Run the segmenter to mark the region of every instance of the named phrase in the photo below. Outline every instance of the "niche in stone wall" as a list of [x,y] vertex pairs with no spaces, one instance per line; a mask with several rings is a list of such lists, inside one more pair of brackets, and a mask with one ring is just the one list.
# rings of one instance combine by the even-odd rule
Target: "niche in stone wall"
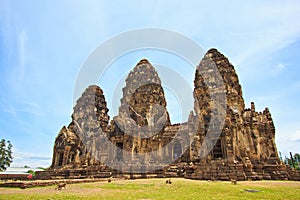
[[122,161],[123,157],[123,142],[117,142],[116,145],[117,149],[116,147],[116,161]]
[[58,166],[62,166],[63,164],[63,159],[64,155],[62,151],[60,154],[59,152],[58,159]]
[[219,137],[216,143],[213,148],[212,153],[212,157],[213,159],[224,158],[223,148],[222,147],[222,143],[220,138]]
[[181,144],[177,139],[173,147],[173,159],[175,159],[179,158],[182,154],[182,145]]

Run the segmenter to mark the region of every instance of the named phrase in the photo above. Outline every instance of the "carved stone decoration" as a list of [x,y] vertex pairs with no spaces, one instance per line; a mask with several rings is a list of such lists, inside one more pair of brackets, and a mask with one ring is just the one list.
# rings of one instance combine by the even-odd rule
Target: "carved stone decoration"
[[[194,179],[219,180],[259,180],[263,179],[300,180],[300,173],[283,164],[278,155],[275,142],[275,127],[268,107],[262,112],[255,111],[255,103],[251,103],[250,108],[245,108],[242,90],[235,69],[225,56],[215,49],[210,49],[205,55],[196,69],[194,83],[194,111],[191,111],[187,122],[179,124],[171,124],[163,88],[155,68],[145,59],[141,60],[130,72],[126,80],[118,116],[109,121],[107,105],[102,89],[95,85],[87,88],[77,102],[72,115],[72,120],[68,127],[64,126],[59,132],[55,140],[52,165],[49,170],[37,173],[38,178],[74,178],[103,177],[127,175],[131,178],[147,177],[147,167],[155,165],[161,168],[150,173],[150,177],[182,177]],[[205,152],[206,146],[205,139],[210,126],[221,128],[221,134],[216,137],[208,138],[214,141],[212,150]],[[212,100],[213,95],[219,95],[224,94],[226,98],[225,105],[216,105]],[[224,106],[226,111],[223,115],[211,122],[212,116],[216,111],[216,106]],[[215,65],[223,80],[217,80],[216,71],[210,69],[209,65]],[[219,127],[221,118],[225,118],[225,126]],[[220,82],[224,85],[223,91],[218,90]],[[138,166],[145,170],[134,171]],[[156,155],[150,153],[156,151]],[[104,164],[109,164],[112,168]]]

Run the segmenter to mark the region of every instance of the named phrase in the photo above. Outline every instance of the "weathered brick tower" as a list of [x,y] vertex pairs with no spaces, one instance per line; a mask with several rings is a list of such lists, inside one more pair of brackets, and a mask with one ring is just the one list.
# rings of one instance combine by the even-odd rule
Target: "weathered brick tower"
[[[172,125],[166,105],[167,104],[159,76],[153,66],[145,59],[141,60],[128,75],[123,92],[119,114],[109,121],[107,105],[102,89],[97,86],[91,86],[86,89],[75,105],[71,123],[62,128],[55,140],[52,165],[49,170],[38,173],[39,178],[75,178],[116,176],[147,177],[168,177],[172,176],[196,179],[231,180],[229,179],[245,180],[249,179],[256,180],[267,179],[300,180],[300,173],[283,164],[278,157],[275,141],[275,129],[271,115],[267,107],[263,112],[256,112],[254,102],[249,109],[245,108],[241,86],[234,68],[227,58],[215,49],[210,49],[205,55],[196,69],[194,84],[194,110],[190,114],[187,122]],[[217,104],[212,99],[217,96],[224,98],[224,102]],[[225,108],[223,113],[217,113],[218,108]],[[212,64],[216,68],[209,68]]]

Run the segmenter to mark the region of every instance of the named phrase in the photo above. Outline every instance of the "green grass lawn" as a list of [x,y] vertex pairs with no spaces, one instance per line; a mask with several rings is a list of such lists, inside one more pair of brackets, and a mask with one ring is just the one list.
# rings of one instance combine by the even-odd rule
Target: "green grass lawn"
[[[238,182],[237,185],[233,185],[229,182],[219,182],[201,181],[172,178],[172,184],[165,184],[166,179],[150,179],[128,180],[114,180],[110,183],[106,182],[71,184],[67,185],[67,188],[59,191],[55,190],[55,186],[22,189],[16,188],[0,188],[0,199],[85,199],[142,199],[146,200],[155,199],[300,199],[300,182],[286,181],[268,181]],[[246,189],[259,190],[259,192],[246,192]]]

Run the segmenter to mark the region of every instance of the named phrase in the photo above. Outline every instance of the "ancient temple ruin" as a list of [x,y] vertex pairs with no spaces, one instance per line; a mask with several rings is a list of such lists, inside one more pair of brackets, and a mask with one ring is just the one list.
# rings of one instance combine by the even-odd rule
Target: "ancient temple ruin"
[[127,176],[131,178],[146,177],[182,177],[194,179],[217,180],[228,180],[233,179],[240,180],[283,179],[300,180],[300,174],[286,165],[279,159],[275,143],[275,128],[270,112],[267,107],[262,113],[255,110],[255,104],[251,103],[250,108],[245,108],[240,82],[233,66],[226,57],[215,49],[210,49],[205,55],[196,69],[194,83],[194,110],[191,111],[187,121],[179,124],[172,124],[167,109],[167,104],[160,78],[154,67],[145,59],[141,60],[130,72],[126,80],[118,116],[114,117],[110,120],[103,90],[98,86],[94,85],[88,87],[77,101],[73,111],[71,123],[60,130],[55,140],[52,165],[48,170],[37,174],[41,178],[76,178],[122,176]]

